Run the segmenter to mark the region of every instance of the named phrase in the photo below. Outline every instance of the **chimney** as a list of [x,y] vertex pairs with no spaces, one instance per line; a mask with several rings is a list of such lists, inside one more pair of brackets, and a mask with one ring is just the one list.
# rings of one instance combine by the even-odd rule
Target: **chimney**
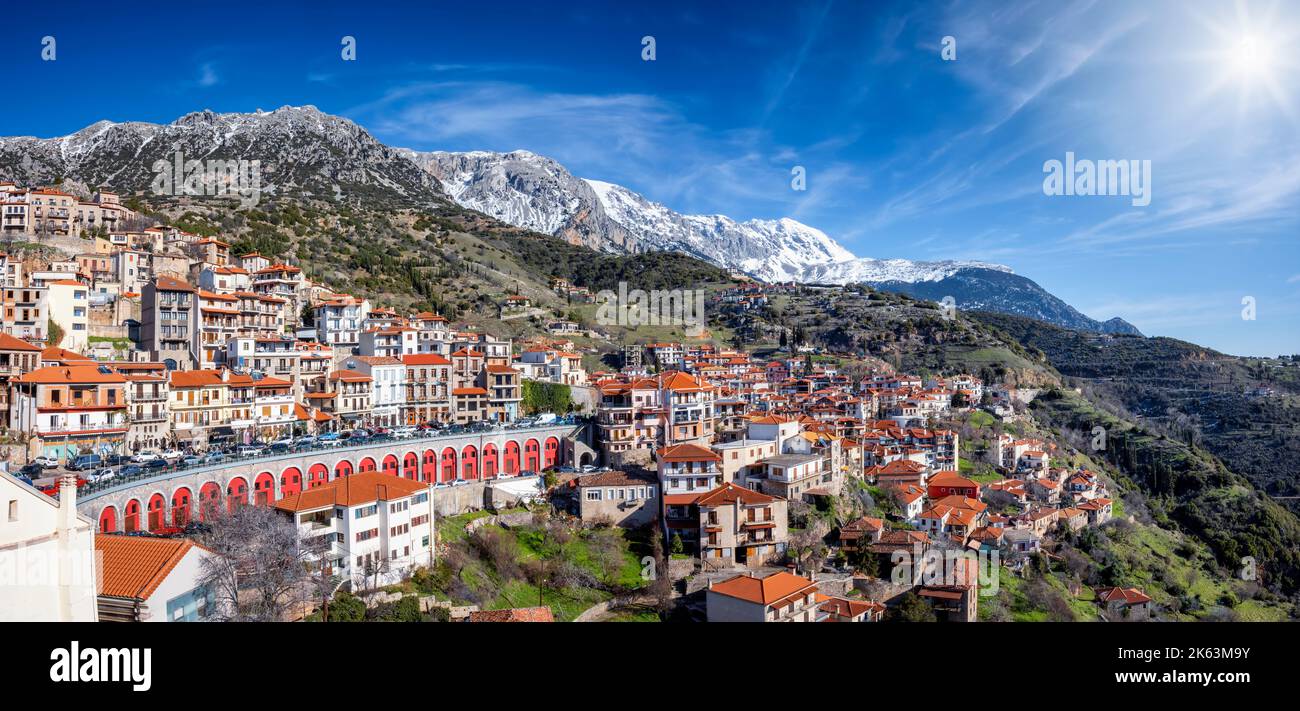
[[59,478],[59,503],[58,526],[60,533],[75,529],[77,513],[76,508],[76,498],[77,494],[76,477],[71,475]]

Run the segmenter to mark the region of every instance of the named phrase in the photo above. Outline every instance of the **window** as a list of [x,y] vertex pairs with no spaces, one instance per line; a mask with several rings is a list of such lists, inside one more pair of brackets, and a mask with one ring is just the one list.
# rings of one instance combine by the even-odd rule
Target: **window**
[[14,522],[18,521],[18,500],[10,500],[8,504],[8,522]]

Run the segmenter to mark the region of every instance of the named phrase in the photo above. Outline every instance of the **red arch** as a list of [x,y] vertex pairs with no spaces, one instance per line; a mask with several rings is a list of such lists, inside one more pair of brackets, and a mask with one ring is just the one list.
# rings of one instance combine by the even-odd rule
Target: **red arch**
[[558,439],[554,437],[550,437],[545,441],[544,450],[544,468],[548,469],[557,466],[559,458],[559,443]]
[[275,501],[275,483],[273,475],[269,472],[263,472],[257,475],[254,484],[254,492],[253,503],[260,505],[269,505]]
[[398,476],[399,463],[397,456],[390,454],[384,457],[382,465],[383,473],[392,476]]
[[435,481],[437,473],[437,456],[434,451],[430,449],[425,451],[422,458],[422,475],[421,480],[426,482]]
[[147,522],[148,530],[152,531],[156,531],[166,526],[166,498],[160,493],[155,493],[149,498],[147,506]]
[[335,479],[350,476],[353,472],[353,466],[349,460],[340,460],[335,466]]
[[325,483],[329,480],[329,470],[327,466],[322,463],[317,463],[308,468],[308,488],[314,488]]
[[455,480],[456,476],[456,453],[452,448],[448,447],[443,450],[441,458],[441,474],[440,481],[445,482],[449,482]]
[[485,445],[482,457],[482,463],[483,479],[489,479],[496,478],[499,465],[497,447],[490,443]]
[[117,529],[117,512],[115,507],[110,505],[105,507],[101,512],[99,519],[99,530],[103,533],[114,533]]
[[530,439],[526,441],[524,451],[524,470],[532,472],[538,471],[540,462],[540,445],[536,439]]
[[128,532],[132,532],[141,530],[141,505],[139,501],[135,499],[131,499],[127,503],[124,509],[124,531]]
[[171,499],[172,513],[171,518],[174,526],[184,526],[190,523],[191,518],[192,496],[191,490],[187,487],[179,487],[173,494]]
[[372,472],[376,470],[376,463],[374,459],[370,457],[365,457],[360,462],[358,468],[358,473]]
[[517,441],[511,440],[506,443],[503,471],[504,475],[509,476],[517,475],[520,470],[520,447]]
[[282,471],[280,482],[280,498],[301,492],[303,481],[301,470],[296,467],[289,467]]
[[220,513],[221,507],[221,487],[215,482],[210,481],[202,485],[200,489],[200,519],[205,522],[210,521]]
[[403,469],[402,476],[409,479],[418,479],[419,460],[416,454],[412,452],[407,452],[403,459]]
[[471,480],[478,478],[478,453],[477,448],[472,445],[468,445],[461,451],[461,467],[462,479]]
[[229,511],[234,511],[237,507],[248,503],[248,488],[247,481],[242,477],[234,477],[228,484],[226,492],[227,496],[227,505]]

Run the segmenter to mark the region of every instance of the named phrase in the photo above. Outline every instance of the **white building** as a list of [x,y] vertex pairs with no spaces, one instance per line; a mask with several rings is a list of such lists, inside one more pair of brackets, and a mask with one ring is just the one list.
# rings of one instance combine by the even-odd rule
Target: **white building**
[[381,356],[355,356],[344,361],[344,369],[360,372],[371,377],[371,411],[370,422],[375,425],[390,427],[396,426],[402,423],[401,414],[406,403],[406,367],[402,360],[393,357]]
[[96,622],[95,534],[93,521],[76,512],[76,485],[70,477],[60,483],[60,496],[57,500],[29,486],[7,473],[0,474],[0,555],[0,621],[61,621]]
[[324,537],[329,543],[328,557],[335,574],[350,580],[355,591],[396,583],[418,566],[431,566],[434,561],[435,532],[432,484],[375,472],[363,472],[340,478],[302,492],[290,495],[276,502],[275,507],[295,519],[302,540]]
[[78,281],[69,279],[61,279],[47,284],[49,318],[63,329],[62,342],[49,344],[82,353],[86,351],[89,345],[89,306],[88,295],[90,290],[88,286]]

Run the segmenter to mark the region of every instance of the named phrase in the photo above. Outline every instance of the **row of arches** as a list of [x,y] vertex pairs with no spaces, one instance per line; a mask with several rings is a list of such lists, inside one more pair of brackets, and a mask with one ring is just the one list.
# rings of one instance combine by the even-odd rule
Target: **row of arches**
[[363,457],[355,465],[348,459],[339,460],[332,469],[324,463],[312,463],[305,472],[295,465],[283,469],[278,478],[270,471],[259,472],[250,482],[243,476],[232,477],[224,488],[214,481],[204,483],[195,494],[188,485],[176,488],[169,499],[157,491],[142,504],[139,498],[128,499],[120,514],[116,506],[108,505],[100,509],[99,530],[105,533],[148,530],[155,531],[171,527],[183,527],[196,520],[205,521],[220,513],[247,504],[268,505],[277,500],[355,473],[377,472],[426,482],[445,483],[512,476],[553,467],[559,462],[559,440],[553,437],[542,442],[529,438],[522,447],[513,439],[500,448],[490,442],[480,449],[469,444],[458,450],[449,446],[438,452],[432,449],[401,454],[388,454],[377,461],[372,457]]

